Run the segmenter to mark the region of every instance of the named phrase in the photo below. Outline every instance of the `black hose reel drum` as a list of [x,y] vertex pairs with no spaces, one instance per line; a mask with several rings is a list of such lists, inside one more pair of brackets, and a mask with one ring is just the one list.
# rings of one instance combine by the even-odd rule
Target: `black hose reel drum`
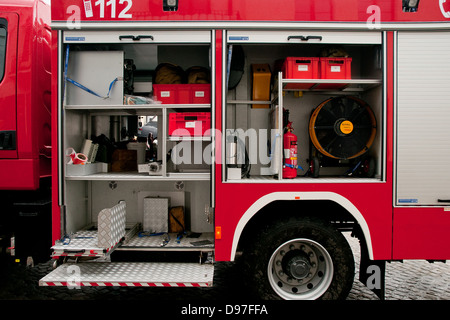
[[347,163],[351,168],[349,171],[351,175],[357,173],[360,175],[368,177],[373,176],[374,172],[374,161],[371,157],[367,156],[367,152],[373,143],[376,135],[376,120],[373,111],[367,103],[360,99],[350,96],[340,96],[325,100],[319,106],[315,108],[310,118],[309,125],[309,130],[310,138],[314,148],[311,148],[310,161],[310,172],[313,177],[318,177],[321,162],[338,164]]

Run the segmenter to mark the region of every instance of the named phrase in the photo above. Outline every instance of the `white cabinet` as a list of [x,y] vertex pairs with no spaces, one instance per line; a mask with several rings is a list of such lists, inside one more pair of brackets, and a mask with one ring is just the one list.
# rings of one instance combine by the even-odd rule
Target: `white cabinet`
[[[327,99],[351,96],[363,100],[373,111],[373,121],[369,124],[376,127],[375,137],[370,138],[371,144],[367,154],[370,159],[366,164],[373,172],[368,180],[361,178],[357,181],[383,181],[385,176],[385,92],[384,88],[385,60],[385,50],[384,37],[382,32],[372,32],[301,30],[270,31],[266,30],[231,30],[226,33],[227,42],[224,51],[230,70],[230,75],[235,76],[236,72],[233,68],[233,53],[236,48],[242,49],[244,58],[241,62],[242,68],[242,76],[237,86],[229,90],[224,86],[225,103],[223,113],[226,136],[223,140],[225,155],[223,161],[229,161],[237,148],[230,144],[236,135],[245,147],[241,153],[248,153],[242,157],[248,159],[250,172],[237,179],[235,165],[228,163],[222,171],[226,181],[233,182],[308,183],[329,182],[344,178],[356,178],[356,169],[363,170],[359,161],[350,162],[346,159],[325,159],[319,163],[321,172],[319,179],[312,179],[311,170],[316,153],[312,150],[310,121],[313,111]],[[340,52],[351,58],[351,73],[342,78],[324,74],[320,61],[314,78],[288,77],[283,72],[283,61],[289,57],[293,59],[321,59],[325,53],[329,54],[331,50]],[[284,179],[281,174],[283,166],[283,125],[284,110],[289,111],[289,117],[297,137],[297,161],[299,166],[296,179]],[[266,101],[252,101],[252,90],[255,83],[251,67],[256,64],[268,64],[272,75],[270,98]],[[344,119],[337,117],[333,123],[341,123]],[[247,168],[246,163],[241,162],[242,171]],[[338,65],[331,72],[343,70]],[[302,70],[308,70],[306,64]]]
[[[157,102],[151,91],[154,71],[159,64],[169,62],[185,70],[192,66],[199,66],[213,71],[215,61],[211,54],[212,38],[211,31],[178,32],[158,30],[148,31],[132,32],[106,31],[64,31],[60,55],[62,62],[59,101],[59,128],[62,139],[59,146],[60,182],[60,203],[63,209],[63,234],[70,235],[97,223],[99,211],[112,207],[119,201],[126,201],[126,221],[131,231],[139,230],[135,226],[143,223],[145,197],[164,197],[171,200],[170,205],[184,206],[186,232],[203,233],[202,240],[212,239],[213,225],[206,219],[205,208],[211,207],[211,165],[181,168],[173,165],[172,149],[186,140],[194,145],[198,139],[189,137],[182,139],[169,135],[169,116],[173,113],[194,111],[211,112],[214,103],[190,103],[168,104]],[[139,131],[151,119],[156,125],[155,139],[156,159],[148,154],[150,150],[143,150],[146,154],[144,162],[132,155],[140,154],[140,149],[131,148],[127,145],[147,145],[147,135],[140,136]],[[72,149],[79,153],[84,149],[87,141],[97,145],[96,155],[91,164],[66,164],[70,159],[65,152]],[[191,245],[187,233],[180,244],[175,238],[164,246],[173,250],[211,251],[214,245],[212,241],[206,247]],[[127,244],[137,250],[159,250],[161,241],[145,238],[134,244]],[[142,81],[138,91],[129,92],[131,80]],[[211,144],[214,140],[210,136],[199,139],[200,144]],[[156,167],[155,171],[138,170],[141,165]],[[214,90],[213,82],[210,91]]]

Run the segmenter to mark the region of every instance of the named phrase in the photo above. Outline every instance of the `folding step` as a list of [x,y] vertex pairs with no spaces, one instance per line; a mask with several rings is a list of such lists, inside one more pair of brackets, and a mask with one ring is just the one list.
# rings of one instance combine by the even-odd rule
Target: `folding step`
[[169,263],[161,262],[155,263],[133,262],[86,262],[84,263],[67,263],[62,265],[46,276],[39,281],[39,286],[109,286],[132,287],[211,287],[213,282],[214,268],[214,264],[184,263]]

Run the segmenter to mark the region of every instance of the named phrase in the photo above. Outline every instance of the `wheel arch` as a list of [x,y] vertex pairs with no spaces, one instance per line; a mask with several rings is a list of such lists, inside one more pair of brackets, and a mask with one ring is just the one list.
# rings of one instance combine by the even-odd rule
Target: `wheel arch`
[[[346,198],[336,193],[330,192],[274,192],[266,195],[260,198],[251,205],[242,216],[236,227],[232,243],[231,260],[235,259],[238,249],[243,246],[262,225],[279,218],[290,215],[305,216],[315,216],[336,223],[339,229],[344,229],[348,227],[358,228],[358,235],[364,236],[364,242],[367,246],[367,251],[370,259],[373,259],[372,241],[369,228],[366,221],[360,211]],[[306,212],[298,215],[298,209],[302,209]],[[312,208],[317,212],[310,214]],[[276,208],[276,215],[272,214]],[[353,226],[348,223],[353,221]]]

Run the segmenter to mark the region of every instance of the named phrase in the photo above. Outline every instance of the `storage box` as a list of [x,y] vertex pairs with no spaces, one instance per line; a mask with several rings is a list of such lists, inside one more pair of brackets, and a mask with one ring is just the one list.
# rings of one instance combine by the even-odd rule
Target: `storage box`
[[320,75],[321,79],[351,79],[351,66],[352,58],[344,58],[337,57],[333,58],[320,58]]
[[111,167],[111,171],[114,172],[137,171],[137,151],[135,150],[130,150],[118,149],[113,152],[112,156]]
[[[351,66],[352,58],[331,57],[333,58],[320,58],[320,79],[351,79]],[[322,89],[338,89],[347,85],[345,84],[322,84],[316,87]]]
[[169,232],[173,233],[177,233],[184,232],[185,230],[185,220],[184,207],[182,206],[178,206],[170,209],[169,214]]
[[176,136],[205,136],[205,132],[210,129],[211,125],[211,119],[210,112],[185,112],[181,113],[173,113],[169,114],[169,136],[175,135]]
[[154,98],[164,104],[207,104],[211,103],[211,84],[153,84],[153,92]]
[[[271,75],[270,68],[268,64],[252,64],[252,100],[259,101],[270,101],[270,91]],[[251,108],[269,108],[270,104],[265,105],[259,104],[253,104]]]
[[[107,164],[98,162],[96,163],[74,164],[66,164],[66,175],[69,176],[84,176],[93,174],[101,172],[107,172]],[[106,169],[105,167],[106,164]]]
[[189,84],[186,86],[190,86],[190,103],[195,104],[210,104],[211,102],[211,85],[209,84]]
[[154,233],[167,232],[169,231],[168,223],[169,219],[168,215],[170,204],[170,198],[154,198],[148,197],[144,199],[143,227],[143,231]]
[[[66,92],[65,97],[67,105],[123,105],[124,83],[123,79],[124,67],[124,51],[70,51],[67,73],[67,77],[77,82],[92,91],[100,95],[100,97],[82,89],[72,83],[68,82],[65,84]],[[105,99],[108,94],[109,91],[109,97]]]
[[[284,62],[282,67],[283,77],[286,79],[319,79],[319,57],[287,57]],[[308,89],[312,87],[315,83],[304,83],[300,84],[287,84],[285,89]]]

